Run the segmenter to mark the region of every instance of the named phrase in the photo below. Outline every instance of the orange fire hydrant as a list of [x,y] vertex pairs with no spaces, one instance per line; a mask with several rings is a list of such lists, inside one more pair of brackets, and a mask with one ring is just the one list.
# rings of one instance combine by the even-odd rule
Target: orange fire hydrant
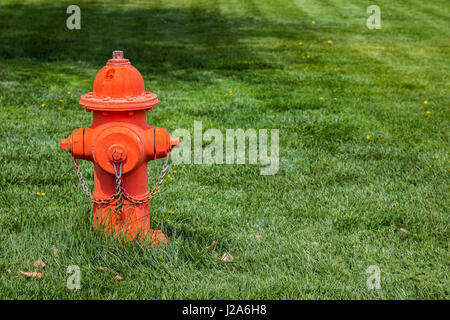
[[[91,126],[77,129],[66,139],[61,139],[61,148],[69,151],[72,155],[78,177],[83,189],[93,202],[94,227],[108,232],[112,232],[127,241],[135,239],[138,235],[147,242],[165,245],[166,239],[161,230],[150,229],[149,201],[157,193],[167,170],[169,152],[179,144],[179,140],[167,133],[166,129],[147,125],[146,115],[158,102],[157,95],[151,92],[145,92],[144,81],[139,71],[131,65],[129,60],[124,58],[122,51],[113,51],[113,57],[97,74],[94,81],[93,91],[81,96],[80,103],[88,112],[93,111],[93,122]],[[148,188],[147,161],[166,157],[159,179],[151,192]],[[76,159],[84,159],[94,163],[95,189],[91,195],[85,183]]]

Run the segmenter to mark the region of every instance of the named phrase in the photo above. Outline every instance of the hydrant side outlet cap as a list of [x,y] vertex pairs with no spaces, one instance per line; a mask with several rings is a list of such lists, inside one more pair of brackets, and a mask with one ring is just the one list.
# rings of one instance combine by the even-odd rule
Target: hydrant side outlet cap
[[80,101],[80,105],[89,110],[110,111],[122,111],[145,110],[150,110],[154,106],[158,104],[158,99],[157,95],[151,92],[145,92],[144,81],[141,74],[136,68],[132,66],[128,59],[123,59],[123,53],[119,51],[115,51],[113,57],[97,74],[94,81],[93,91],[81,96]]

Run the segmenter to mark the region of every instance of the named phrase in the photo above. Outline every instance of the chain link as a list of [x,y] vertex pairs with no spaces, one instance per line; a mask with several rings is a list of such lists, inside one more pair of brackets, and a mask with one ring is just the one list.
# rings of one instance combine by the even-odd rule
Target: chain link
[[123,198],[124,190],[121,185],[122,183],[121,176],[122,178],[122,168],[123,164],[124,163],[120,162],[119,167],[119,171],[117,171],[116,163],[114,162],[113,161],[114,172],[115,170],[116,184],[116,190],[115,194],[119,195],[118,196],[116,203],[116,208],[115,206],[114,211],[117,215],[122,213],[123,205]]
[[92,196],[91,192],[90,192],[86,183],[84,179],[82,174],[81,169],[76,162],[74,155],[72,155],[73,161],[75,165],[76,170],[76,174],[79,180],[81,186],[87,197],[91,198]]
[[151,200],[160,188],[160,186],[161,186],[167,171],[168,167],[168,165],[169,155],[167,155],[165,162],[160,173],[160,175],[157,182],[155,186],[152,190],[146,197],[142,199],[138,199],[133,197],[127,193],[124,194],[126,198],[130,203],[139,205]]
[[123,212],[124,200],[127,200],[130,204],[135,205],[140,205],[150,201],[161,187],[163,181],[165,176],[168,169],[168,165],[169,155],[167,155],[166,159],[161,171],[157,182],[154,188],[145,197],[141,199],[135,198],[128,194],[122,186],[122,169],[123,163],[121,162],[118,169],[115,162],[113,162],[113,165],[115,173],[115,185],[115,193],[110,197],[105,199],[101,199],[95,198],[89,190],[85,181],[82,174],[81,169],[77,163],[74,156],[72,156],[74,164],[75,164],[76,172],[78,178],[81,186],[86,195],[90,198],[93,203],[101,206],[110,205],[115,203],[116,207],[114,208],[114,212],[119,215]]

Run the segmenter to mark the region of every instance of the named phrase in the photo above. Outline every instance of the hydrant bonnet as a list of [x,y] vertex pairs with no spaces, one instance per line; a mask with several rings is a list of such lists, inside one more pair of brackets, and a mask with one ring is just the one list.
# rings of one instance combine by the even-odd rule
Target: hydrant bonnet
[[134,67],[133,67],[128,59],[123,59],[123,51],[113,51],[113,57],[107,63],[97,74],[94,81],[93,91],[81,96],[80,103],[87,111],[93,110],[106,111],[120,111],[151,110],[153,106],[158,105],[158,100],[157,95],[151,92],[145,92],[144,82],[141,73]]

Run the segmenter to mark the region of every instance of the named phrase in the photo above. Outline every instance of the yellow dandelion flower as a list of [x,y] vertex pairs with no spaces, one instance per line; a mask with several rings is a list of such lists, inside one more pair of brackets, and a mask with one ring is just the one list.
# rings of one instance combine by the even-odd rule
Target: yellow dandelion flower
[[199,202],[201,201],[201,198],[199,198],[195,199]]
[[432,111],[428,110],[427,109],[426,114],[430,114],[431,112]]
[[371,139],[370,135],[366,135],[366,139],[369,140]]
[[62,110],[62,107],[60,106],[56,109],[61,110]]
[[298,44],[300,46],[304,45],[303,44],[302,41],[299,41]]
[[311,22],[313,26],[314,25],[316,24],[316,21],[313,21]]
[[36,192],[36,195],[39,196],[42,194],[40,192]]
[[334,42],[332,40],[328,40],[328,44],[332,44]]
[[69,91],[66,93],[69,95],[72,93]]
[[308,59],[311,57],[308,55],[305,57]]
[[428,104],[428,100],[424,100],[425,101],[423,102],[426,106]]
[[42,105],[41,103],[41,107],[45,107],[46,105],[44,102]]
[[319,100],[324,100],[324,98],[322,97],[320,97]]
[[231,89],[229,92],[229,95],[232,95],[233,93],[233,91]]
[[60,99],[59,102],[61,102],[61,103],[65,101],[62,99]]
[[43,192],[42,191],[41,196],[45,196],[46,194],[47,193]]
[[175,174],[178,172],[175,170],[171,171]]
[[160,189],[158,189],[157,192],[160,193]]
[[337,101],[337,98],[335,97],[332,99],[335,101]]
[[174,211],[170,210],[166,212],[169,214],[174,214]]

